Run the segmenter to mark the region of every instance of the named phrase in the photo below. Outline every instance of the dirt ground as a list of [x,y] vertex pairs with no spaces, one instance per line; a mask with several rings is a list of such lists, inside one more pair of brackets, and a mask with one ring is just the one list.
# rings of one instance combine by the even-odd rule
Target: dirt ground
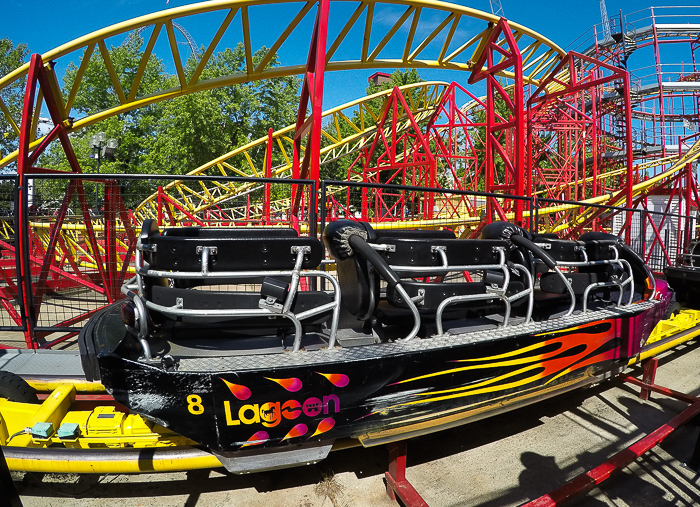
[[[408,478],[431,507],[472,506],[504,507],[518,505],[547,493],[579,474],[597,465],[670,419],[685,408],[686,404],[657,395],[649,401],[641,401],[636,388],[610,380],[599,386],[571,393],[516,411],[432,435],[411,440],[408,444]],[[317,465],[280,471],[240,476],[226,473],[223,469],[174,473],[131,475],[67,475],[12,472],[25,507],[81,506],[92,507],[151,506],[342,507],[396,506],[386,495],[383,479],[388,460],[386,447],[368,449],[356,448],[332,453],[328,459]],[[700,506],[700,475],[686,467],[700,433],[698,425],[692,423],[681,428],[658,446],[588,495],[567,505],[582,506]],[[692,343],[662,358],[656,383],[687,393],[700,395],[700,345]]]

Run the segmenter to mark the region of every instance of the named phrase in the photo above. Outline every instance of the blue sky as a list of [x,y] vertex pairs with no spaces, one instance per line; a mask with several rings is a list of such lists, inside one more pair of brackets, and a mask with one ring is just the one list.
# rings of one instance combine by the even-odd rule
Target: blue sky
[[[42,53],[69,41],[98,29],[145,14],[193,3],[182,0],[171,0],[167,6],[165,0],[75,0],[68,2],[37,0],[30,2],[23,0],[2,0],[0,15],[3,22],[0,37],[8,37],[16,43],[25,42],[32,52]],[[526,2],[519,0],[501,0],[506,17],[534,29],[563,47],[601,20],[598,0],[581,0],[574,2],[547,0],[537,0]],[[370,70],[347,73],[327,73],[324,108],[335,106],[364,95]],[[617,15],[621,9],[624,15],[655,4],[648,1],[608,0],[607,7],[610,17]],[[289,18],[289,11],[283,10],[290,7],[277,7],[259,11],[257,15],[265,18],[265,22],[274,25],[284,24]],[[206,45],[210,42],[203,34],[211,32],[188,17],[181,23],[193,36],[199,45]],[[466,81],[466,76],[454,73],[422,70],[421,74],[424,79],[457,80]],[[474,8],[489,11],[489,0],[475,0],[455,2]],[[306,54],[308,50],[308,42],[301,39],[296,51]],[[253,33],[253,42],[267,43],[262,32]],[[673,5],[697,5],[697,1],[674,1]],[[309,16],[301,26],[311,25],[313,16]],[[281,59],[297,57],[280,52]],[[354,9],[357,4],[352,3],[347,6]]]

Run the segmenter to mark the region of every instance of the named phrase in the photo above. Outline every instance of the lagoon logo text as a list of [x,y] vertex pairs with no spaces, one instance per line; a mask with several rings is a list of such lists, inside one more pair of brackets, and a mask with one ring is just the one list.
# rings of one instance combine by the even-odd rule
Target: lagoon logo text
[[261,424],[266,427],[276,427],[283,419],[290,420],[295,420],[303,415],[310,418],[316,417],[321,414],[325,415],[338,413],[340,409],[340,401],[337,395],[332,394],[321,397],[310,397],[302,402],[292,399],[282,402],[268,402],[261,404],[245,404],[238,407],[236,418],[234,418],[235,407],[233,410],[230,401],[224,401],[224,408],[227,426]]

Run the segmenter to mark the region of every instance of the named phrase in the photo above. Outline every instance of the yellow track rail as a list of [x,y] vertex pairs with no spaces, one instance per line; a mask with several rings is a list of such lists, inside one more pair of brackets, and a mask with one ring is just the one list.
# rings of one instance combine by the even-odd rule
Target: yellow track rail
[[[76,131],[110,117],[164,100],[196,92],[269,78],[302,74],[305,68],[305,59],[272,68],[267,66],[274,53],[297,44],[297,39],[291,36],[299,27],[306,16],[311,14],[317,2],[311,0],[301,3],[288,0],[250,0],[246,1],[212,1],[189,5],[136,18],[86,35],[41,55],[44,62],[57,61],[61,67],[80,55],[76,82],[67,93],[61,92],[52,67],[54,97],[61,108],[61,116],[69,131]],[[404,67],[445,69],[472,71],[498,18],[490,14],[463,6],[436,1],[418,0],[363,0],[359,2],[332,0],[328,34],[337,34],[328,38],[326,71]],[[523,56],[523,73],[526,82],[536,84],[554,68],[565,54],[561,48],[535,31],[514,22],[509,24]],[[83,76],[91,57],[97,53],[104,59],[117,105],[80,118],[70,119],[78,113],[71,108],[83,82]],[[191,17],[218,13],[221,21],[204,40],[210,40],[196,69],[189,75],[185,72],[173,29],[173,20],[185,25]],[[107,44],[125,39],[129,32],[142,27],[152,27],[132,84],[128,87],[119,80],[109,56]],[[247,66],[245,72],[209,79],[201,78],[202,72],[211,59],[221,40],[235,37],[241,27]],[[176,68],[178,83],[175,87],[148,93],[139,87],[154,47],[159,40],[166,42],[171,51],[158,54],[167,68]],[[260,16],[256,17],[256,7],[279,4],[281,13],[296,7],[298,11],[280,33],[271,33],[270,25]],[[255,64],[251,55],[258,49],[252,46],[250,34],[254,30],[267,36],[271,42],[268,55]],[[29,68],[28,63],[0,79],[0,91],[26,76]],[[0,109],[18,134],[22,119],[10,115],[6,105],[0,101]],[[398,19],[387,31],[385,14],[396,8],[404,10]],[[418,26],[436,26],[426,37],[417,38]],[[1,168],[17,158],[17,151],[0,160]],[[362,44],[348,40],[348,34],[360,31]],[[372,34],[385,34],[375,45]],[[408,36],[399,28],[410,22]],[[513,75],[508,68],[500,73],[506,77]],[[30,149],[38,145],[38,139],[30,145]]]

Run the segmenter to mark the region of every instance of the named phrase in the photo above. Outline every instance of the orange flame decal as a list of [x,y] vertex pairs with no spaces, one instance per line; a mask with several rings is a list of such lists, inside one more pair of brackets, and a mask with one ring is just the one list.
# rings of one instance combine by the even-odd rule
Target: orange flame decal
[[285,389],[290,392],[296,392],[300,390],[303,385],[301,381],[297,378],[289,378],[283,379],[267,378],[267,379],[277,383]]
[[268,433],[264,431],[258,431],[251,436],[248,440],[247,443],[242,445],[241,447],[245,447],[258,445],[269,439]]
[[349,376],[342,374],[327,374],[315,372],[321,375],[328,379],[334,386],[342,388],[348,385],[349,381]]
[[305,435],[308,431],[308,427],[305,424],[301,423],[294,426],[289,432],[282,440],[285,440]]
[[308,438],[310,438],[315,436],[326,432],[332,429],[335,425],[335,420],[332,418],[326,418],[321,421],[318,426],[316,431]]
[[236,384],[229,382],[222,378],[221,379],[227,386],[233,395],[239,400],[247,400],[251,395],[250,389],[244,386]]

